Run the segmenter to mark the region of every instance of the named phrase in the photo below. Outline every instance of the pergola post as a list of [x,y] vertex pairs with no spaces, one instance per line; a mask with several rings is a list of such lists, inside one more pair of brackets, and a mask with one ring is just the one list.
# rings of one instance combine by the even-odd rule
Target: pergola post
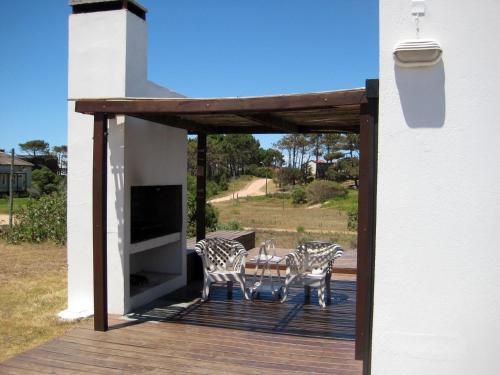
[[375,262],[376,186],[377,152],[378,104],[378,80],[367,80],[366,87],[367,104],[361,104],[360,129],[359,138],[360,148],[358,211],[358,243],[357,266],[357,293],[356,316],[356,340],[355,353],[356,359],[363,360],[363,374],[370,374],[373,300],[374,266]]
[[99,331],[105,331],[108,329],[107,298],[107,207],[107,115],[102,113],[94,113],[94,120],[93,151],[93,204],[92,208],[93,214],[93,277],[94,299],[94,330]]
[[207,137],[206,133],[197,133],[197,165],[196,208],[196,240],[199,241],[206,238],[206,220],[205,216],[206,194],[206,169]]

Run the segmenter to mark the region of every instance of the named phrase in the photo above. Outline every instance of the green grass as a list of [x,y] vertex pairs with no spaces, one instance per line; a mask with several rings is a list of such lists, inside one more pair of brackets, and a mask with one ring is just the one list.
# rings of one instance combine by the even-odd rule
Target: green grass
[[[8,214],[9,212],[9,199],[7,198],[0,198],[0,214]],[[30,198],[14,198],[14,211],[19,208],[25,206]]]
[[349,189],[347,195],[333,198],[323,203],[322,208],[335,208],[342,211],[347,211],[356,210],[358,206],[358,191],[356,190]]

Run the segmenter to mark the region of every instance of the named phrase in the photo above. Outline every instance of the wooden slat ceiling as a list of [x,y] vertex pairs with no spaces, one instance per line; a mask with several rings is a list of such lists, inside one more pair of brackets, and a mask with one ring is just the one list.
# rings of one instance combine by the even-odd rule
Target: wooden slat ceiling
[[203,99],[180,98],[115,98],[93,99],[76,99],[76,111],[84,114],[106,113],[110,115],[126,115],[187,130],[191,133],[227,134],[234,133],[317,133],[340,132],[358,132],[361,105],[367,103],[365,88],[318,93],[256,97]]

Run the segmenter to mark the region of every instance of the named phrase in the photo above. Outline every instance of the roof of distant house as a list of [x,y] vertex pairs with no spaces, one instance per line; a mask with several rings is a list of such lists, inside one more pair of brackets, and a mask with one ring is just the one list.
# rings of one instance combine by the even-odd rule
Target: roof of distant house
[[324,160],[320,160],[316,161],[317,160],[311,160],[308,162],[306,163],[314,162],[312,163],[323,164],[334,164],[334,162],[328,162]]
[[[0,165],[10,165],[11,163],[11,155],[7,153],[3,152],[0,152]],[[19,166],[33,166],[33,164],[29,162],[19,158],[14,157],[14,165]]]

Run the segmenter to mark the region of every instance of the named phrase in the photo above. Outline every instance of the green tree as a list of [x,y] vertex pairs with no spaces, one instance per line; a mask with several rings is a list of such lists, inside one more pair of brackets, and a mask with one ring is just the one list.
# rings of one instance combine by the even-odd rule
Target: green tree
[[355,157],[345,157],[338,160],[336,164],[331,166],[326,173],[326,179],[338,182],[342,182],[350,180],[353,180],[356,187],[358,187],[359,181],[359,158]]
[[49,143],[48,143],[43,140],[32,140],[24,143],[20,143],[19,146],[23,152],[25,152],[34,157],[47,154],[49,151]]
[[271,149],[262,150],[261,153],[260,157],[262,165],[266,167],[278,167],[282,166],[284,162],[283,155],[280,151],[276,149],[270,148]]
[[42,167],[42,168],[32,171],[32,185],[42,194],[49,194],[58,190],[60,185],[62,181],[62,177],[57,175],[50,170],[46,167]]

